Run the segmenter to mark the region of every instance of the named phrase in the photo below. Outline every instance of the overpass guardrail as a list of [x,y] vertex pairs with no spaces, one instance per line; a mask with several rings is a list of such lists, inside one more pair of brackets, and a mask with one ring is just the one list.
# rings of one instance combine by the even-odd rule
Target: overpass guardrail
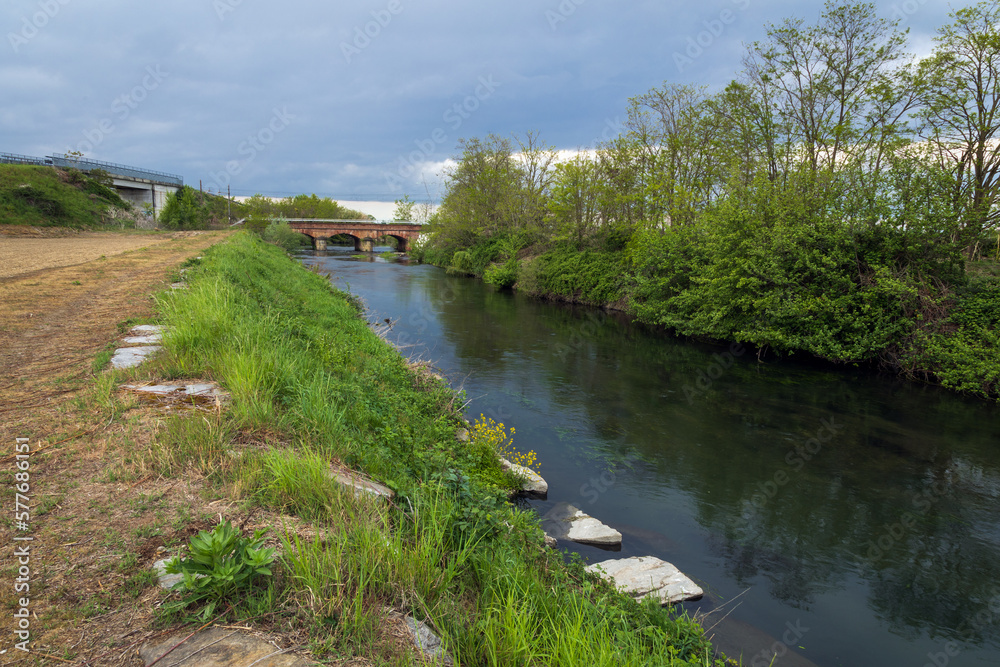
[[143,179],[159,183],[179,186],[183,186],[183,176],[114,163],[82,158],[73,158],[63,155],[56,154],[43,158],[0,152],[0,163],[71,168],[86,172],[98,169],[103,170],[112,175]]
[[183,186],[183,176],[145,169],[114,163],[80,158],[76,159],[61,155],[48,156],[52,161],[53,166],[78,169],[82,171],[89,171],[100,169],[114,175],[144,179],[160,183]]

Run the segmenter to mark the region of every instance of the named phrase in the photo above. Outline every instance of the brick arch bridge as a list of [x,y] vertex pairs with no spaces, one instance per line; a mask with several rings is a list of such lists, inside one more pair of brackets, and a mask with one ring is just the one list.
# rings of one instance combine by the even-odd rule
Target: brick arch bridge
[[387,236],[391,236],[397,239],[399,252],[406,252],[411,242],[416,240],[425,229],[424,225],[408,222],[372,222],[353,220],[312,219],[288,219],[291,229],[308,236],[313,240],[314,249],[325,250],[329,237],[342,234],[352,236],[355,240],[355,250],[371,253],[377,239]]

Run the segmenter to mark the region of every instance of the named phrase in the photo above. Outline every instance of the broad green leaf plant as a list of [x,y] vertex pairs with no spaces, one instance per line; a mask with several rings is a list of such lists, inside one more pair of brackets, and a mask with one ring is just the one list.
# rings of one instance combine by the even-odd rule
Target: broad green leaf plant
[[227,521],[217,525],[211,532],[201,531],[191,539],[187,557],[176,556],[166,564],[166,573],[183,574],[183,579],[173,586],[173,590],[181,591],[184,597],[174,608],[181,609],[196,603],[208,602],[201,614],[202,619],[208,620],[215,611],[220,601],[250,588],[257,578],[272,575],[270,565],[275,559],[275,549],[263,547],[264,531],[256,530],[251,538],[246,538]]

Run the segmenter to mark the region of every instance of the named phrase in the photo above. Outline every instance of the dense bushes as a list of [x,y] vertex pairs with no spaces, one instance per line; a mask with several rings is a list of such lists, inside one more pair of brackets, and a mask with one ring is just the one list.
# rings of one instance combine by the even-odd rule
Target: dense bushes
[[625,295],[626,277],[625,255],[620,252],[612,252],[605,250],[576,250],[575,246],[560,244],[535,257],[524,260],[521,264],[516,288],[532,295],[547,297],[594,305],[609,305],[618,303]]
[[970,393],[985,396],[1000,396],[1000,282],[995,278],[979,278],[955,293],[950,299],[950,316],[918,331],[911,343],[904,362],[908,373],[914,376],[935,379],[945,386]]
[[283,219],[271,221],[261,234],[262,239],[267,242],[278,246],[288,251],[295,250],[310,244],[310,238],[292,230],[288,222]]
[[158,221],[164,228],[177,230],[204,229],[212,225],[221,225],[228,224],[230,215],[239,216],[244,212],[242,205],[234,201],[230,202],[226,198],[197,191],[187,186],[182,186],[177,192],[169,196],[166,203],[158,216]]

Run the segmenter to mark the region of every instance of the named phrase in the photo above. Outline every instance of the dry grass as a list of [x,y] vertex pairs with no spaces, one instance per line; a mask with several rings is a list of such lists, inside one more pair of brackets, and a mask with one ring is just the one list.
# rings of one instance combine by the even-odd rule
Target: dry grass
[[[150,292],[163,288],[182,261],[224,238],[220,233],[157,238],[161,242],[132,251],[63,268],[45,268],[64,261],[59,243],[32,248],[31,272],[0,279],[0,476],[5,484],[2,496],[11,518],[15,504],[10,486],[15,438],[28,437],[36,454],[31,458],[31,572],[32,649],[60,659],[75,655],[91,664],[138,665],[134,647],[162,630],[153,627],[153,611],[162,594],[149,584],[148,567],[160,556],[159,547],[184,541],[198,530],[210,527],[214,514],[238,515],[237,507],[206,496],[202,480],[195,476],[167,480],[154,475],[139,477],[124,462],[150,445],[159,423],[153,407],[130,410],[125,418],[85,399],[93,385],[93,360],[120,334],[119,323],[141,320],[151,314]],[[5,610],[14,608],[14,550],[9,517],[0,528],[0,596]],[[2,664],[53,664],[59,662],[11,652],[12,618],[7,612],[0,621],[0,650],[8,649]],[[142,237],[126,236],[129,246]]]

